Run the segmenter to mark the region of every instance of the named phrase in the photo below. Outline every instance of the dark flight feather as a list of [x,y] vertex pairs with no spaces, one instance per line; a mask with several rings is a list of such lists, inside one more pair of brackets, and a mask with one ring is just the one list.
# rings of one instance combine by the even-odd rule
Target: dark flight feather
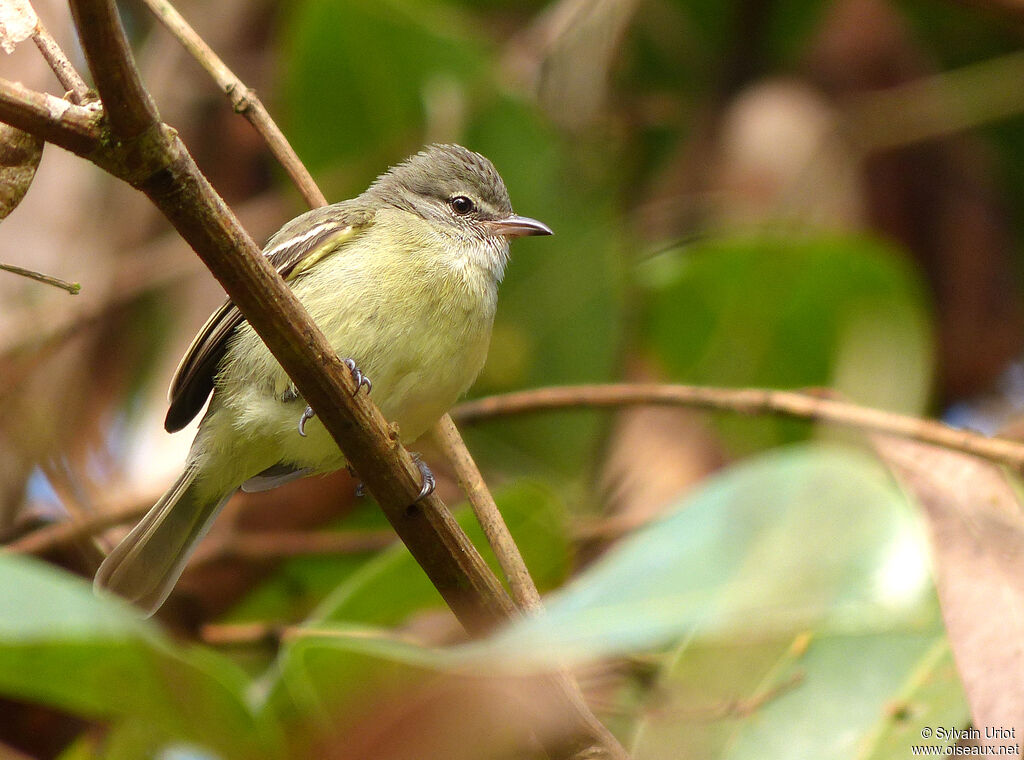
[[[269,239],[263,253],[286,281],[293,278],[325,256],[335,253],[349,239],[372,222],[373,213],[356,199],[310,211],[290,221]],[[199,413],[213,389],[217,367],[225,352],[228,340],[245,318],[229,298],[204,324],[185,353],[172,379],[169,392],[169,407],[165,420],[165,429],[169,432],[180,430]]]

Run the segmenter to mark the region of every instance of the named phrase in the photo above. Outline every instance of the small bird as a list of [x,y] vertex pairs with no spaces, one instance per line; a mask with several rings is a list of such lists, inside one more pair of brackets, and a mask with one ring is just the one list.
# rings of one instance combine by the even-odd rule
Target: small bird
[[[413,442],[433,425],[473,383],[483,365],[487,352],[500,283],[509,257],[509,238],[552,234],[546,224],[513,213],[505,183],[486,157],[457,145],[432,145],[382,174],[359,197],[301,214],[272,236],[263,250],[352,372],[358,388],[370,390],[384,417],[397,423],[403,443]],[[182,572],[190,554],[233,492],[266,490],[307,475],[333,472],[346,464],[340,450],[253,329],[229,299],[212,315],[192,342],[171,381],[165,429],[176,432],[197,415],[213,392],[181,475],[99,567],[94,587],[115,592],[152,614],[163,604]],[[433,478],[423,465],[424,496],[433,488]]]

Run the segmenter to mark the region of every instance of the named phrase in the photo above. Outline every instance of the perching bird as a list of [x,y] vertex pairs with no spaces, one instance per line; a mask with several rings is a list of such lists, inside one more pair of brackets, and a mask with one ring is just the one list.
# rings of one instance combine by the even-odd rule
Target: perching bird
[[[545,224],[513,213],[505,185],[489,159],[457,145],[433,145],[384,173],[359,197],[308,212],[287,223],[268,242],[263,252],[283,276],[337,352],[349,365],[358,384],[370,388],[383,415],[398,425],[403,442],[412,442],[430,428],[473,383],[486,358],[499,285],[505,271],[511,237],[552,234]],[[309,474],[333,472],[346,464],[337,445],[301,399],[284,371],[230,300],[212,315],[191,344],[172,379],[165,429],[173,433],[188,424],[213,392],[181,476],[99,567],[95,588],[112,590],[152,614],[167,598],[193,550],[235,490],[262,491]],[[430,487],[429,471],[425,471],[425,490]]]

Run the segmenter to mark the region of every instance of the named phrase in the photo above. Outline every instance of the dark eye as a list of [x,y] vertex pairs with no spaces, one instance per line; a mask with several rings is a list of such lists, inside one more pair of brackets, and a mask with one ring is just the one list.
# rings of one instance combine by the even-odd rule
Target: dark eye
[[463,196],[455,196],[449,200],[449,204],[455,213],[459,215],[465,215],[473,211],[475,207],[473,201],[467,197]]

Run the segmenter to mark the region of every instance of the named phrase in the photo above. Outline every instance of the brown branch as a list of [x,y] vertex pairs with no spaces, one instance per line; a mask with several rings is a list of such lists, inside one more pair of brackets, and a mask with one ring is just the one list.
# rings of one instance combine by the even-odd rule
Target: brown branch
[[540,596],[521,554],[495,502],[451,417],[446,414],[434,427],[432,434],[452,465],[460,486],[467,496],[489,544],[493,550],[509,584],[513,599],[519,608],[531,612],[539,611],[542,606]]
[[1006,464],[1024,470],[1024,444],[951,427],[940,422],[889,412],[801,392],[764,389],[733,389],[697,386],[648,384],[608,384],[549,387],[484,398],[464,403],[452,410],[452,417],[460,422],[471,423],[495,417],[571,408],[609,408],[640,405],[684,406],[752,415],[763,414],[809,419],[862,431],[880,433],[936,445]]
[[[466,494],[489,544],[492,548],[510,586],[513,598],[518,608],[532,614],[541,612],[543,607],[540,595],[521,554],[478,468],[451,417],[446,413],[433,429],[433,436],[452,465],[460,486]],[[570,671],[563,669],[549,675],[547,682],[553,696],[557,699],[565,713],[575,723],[577,734],[591,738],[595,746],[583,748],[583,752],[595,751],[587,757],[628,758],[628,754],[611,732],[600,722],[588,705],[577,681]]]
[[55,40],[49,33],[38,18],[32,37],[34,42],[60,83],[68,93],[69,100],[78,105],[83,105],[95,98],[88,86]]
[[139,136],[158,122],[156,106],[141,80],[113,0],[69,0],[76,27],[89,68],[101,98],[111,130],[116,137],[122,140],[130,140]]
[[288,174],[308,204],[313,208],[327,205],[327,200],[259,98],[238,78],[170,3],[165,0],[142,0],[157,18],[179,41],[193,58],[205,69],[228,98],[236,112],[244,116],[262,136],[272,153]]
[[99,124],[101,113],[97,110],[74,105],[54,96],[29,89],[19,83],[0,78],[0,121],[4,122],[82,156],[87,156],[99,147],[102,134]]

